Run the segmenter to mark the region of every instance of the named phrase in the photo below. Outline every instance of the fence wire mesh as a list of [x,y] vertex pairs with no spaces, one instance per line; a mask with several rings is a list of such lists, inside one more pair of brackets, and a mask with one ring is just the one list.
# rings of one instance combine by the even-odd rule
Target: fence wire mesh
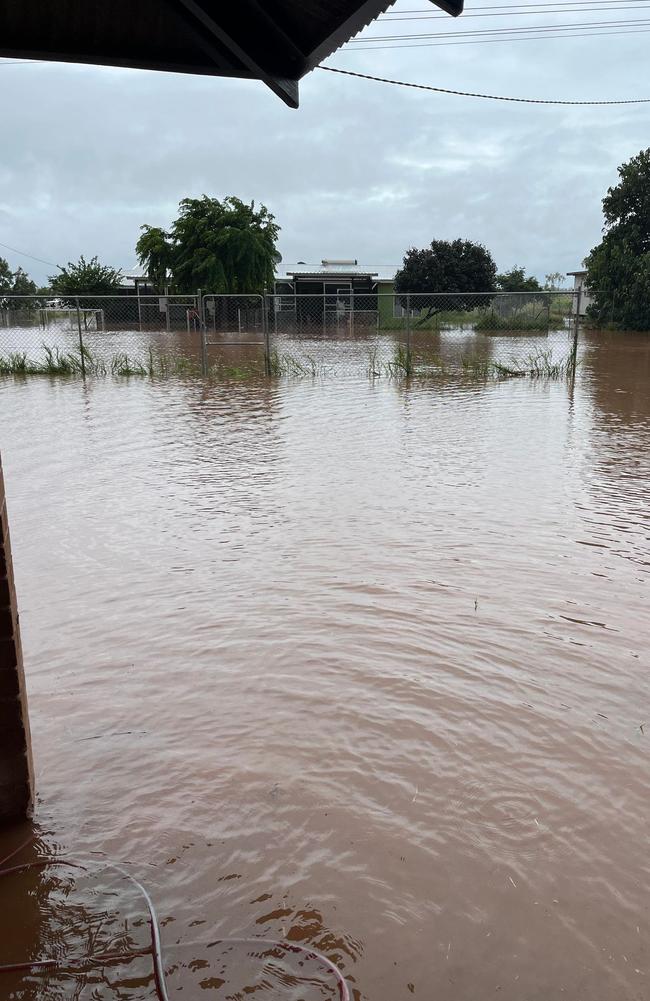
[[323,294],[219,295],[215,294],[88,296],[55,300],[42,297],[0,298],[0,372],[65,372],[83,369],[85,374],[264,373],[279,375],[398,375],[422,373],[473,372],[480,374],[558,374],[575,363],[580,305],[579,295],[569,292],[491,293],[356,293],[340,290]]
[[200,369],[200,315],[197,296],[120,295],[116,296],[83,296],[66,299],[21,298],[20,302],[4,296],[0,303],[0,369],[58,372],[82,369],[88,374],[124,374],[195,368]]
[[408,367],[408,372],[459,371],[553,374],[573,363],[579,299],[573,292],[506,293],[450,293],[356,294],[340,292],[317,295],[275,295],[269,298],[269,320],[274,351],[281,368],[355,374],[364,368],[373,374],[398,374]]

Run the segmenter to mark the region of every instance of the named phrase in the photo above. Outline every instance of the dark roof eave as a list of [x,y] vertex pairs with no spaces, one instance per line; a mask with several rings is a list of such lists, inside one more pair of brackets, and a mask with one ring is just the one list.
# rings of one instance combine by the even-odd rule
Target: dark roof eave
[[[110,5],[88,4],[86,0],[57,0],[57,4],[43,4],[41,0],[23,0],[19,3],[0,4],[0,57],[33,59],[261,80],[291,107],[298,107],[298,81],[389,7],[395,0],[275,0],[272,15],[261,0],[237,0],[236,5],[217,0],[144,0],[132,5],[128,0],[112,0]],[[463,0],[430,0],[435,5],[456,16],[462,11]]]
[[[336,28],[329,37],[313,50],[307,60],[308,69],[312,70],[354,36],[367,26],[389,7],[394,6],[395,0],[365,0],[358,9]],[[445,10],[453,16],[457,16],[462,12],[464,0],[430,0],[433,4]]]

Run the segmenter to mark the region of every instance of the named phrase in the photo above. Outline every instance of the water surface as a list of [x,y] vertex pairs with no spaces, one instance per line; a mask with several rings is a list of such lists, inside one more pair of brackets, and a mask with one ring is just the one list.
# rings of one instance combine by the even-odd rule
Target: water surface
[[[642,337],[588,337],[575,385],[519,379],[504,382],[325,379],[207,385],[195,380],[0,381],[1,431],[38,782],[35,832],[41,853],[126,860],[150,890],[163,922],[178,997],[244,997],[214,972],[198,942],[231,935],[287,939],[315,946],[343,969],[358,1001],[469,1001],[494,995],[505,1001],[638,1001],[650,997],[648,817],[650,714],[648,583],[650,438],[650,342]],[[78,920],[61,929],[62,876],[46,872],[0,886],[5,934],[1,962],[85,950],[81,928],[110,901],[117,921],[136,922],[142,905],[105,875],[79,878],[67,900]],[[102,999],[154,997],[147,963],[137,972],[114,970],[96,987]],[[10,979],[14,998],[71,997],[71,980]],[[332,996],[315,982],[292,990],[281,977],[257,988],[264,999]],[[1,858],[33,829],[26,825],[0,835]],[[242,955],[219,962],[234,977]]]

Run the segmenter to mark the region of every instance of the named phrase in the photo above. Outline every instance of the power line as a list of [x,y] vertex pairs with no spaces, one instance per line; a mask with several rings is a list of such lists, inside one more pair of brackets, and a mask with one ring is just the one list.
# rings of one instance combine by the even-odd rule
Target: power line
[[9,250],[22,256],[26,257],[43,264],[57,268],[60,266],[50,261],[47,261],[18,249],[10,246],[0,242],[0,247]]
[[[469,18],[482,18],[532,16],[539,14],[547,15],[556,14],[560,15],[569,14],[588,14],[592,12],[600,12],[626,10],[647,10],[647,0],[639,0],[632,4],[617,3],[613,6],[597,6],[591,2],[585,7],[572,4],[569,9],[560,8],[553,4],[539,6],[546,9],[500,11],[489,13],[462,14],[462,23]],[[381,18],[377,19],[377,24],[390,24],[400,21],[426,21],[439,19],[450,23],[448,16],[433,14],[420,14],[422,15],[394,16],[388,19]]]
[[[548,0],[540,0],[539,4],[526,2],[511,4],[489,5],[482,7],[471,8],[472,10],[489,11],[503,11],[512,13],[519,9],[576,6],[588,8],[593,5],[594,0]],[[432,14],[428,8],[406,9],[394,11],[386,11],[378,20],[388,20],[399,19],[404,15],[417,15],[428,14],[428,16],[448,20],[448,15],[438,13]],[[610,3],[625,3],[629,0],[606,0]],[[463,19],[469,16],[481,16],[476,14],[471,15],[464,11]],[[650,0],[636,0],[637,3],[648,3]]]
[[617,27],[630,27],[650,24],[650,19],[628,19],[622,20],[587,22],[576,22],[565,24],[548,24],[509,28],[473,29],[459,31],[390,35],[375,35],[351,40],[349,44],[356,46],[377,41],[403,41],[433,38],[452,38],[471,35],[510,35],[525,32],[553,32],[571,30],[578,28],[582,30]]
[[643,98],[619,100],[585,101],[538,99],[502,96],[473,92],[466,92],[428,85],[400,81],[342,69],[328,66],[320,65],[319,69],[339,74],[397,86],[439,93],[458,96],[472,97],[493,100],[517,103],[548,105],[592,106],[643,104],[650,103],[650,98]]
[[453,40],[449,41],[397,44],[393,43],[378,45],[356,46],[352,48],[343,48],[339,53],[346,54],[364,51],[377,51],[389,49],[394,49],[464,45],[486,44],[507,42],[511,43],[532,40],[539,41],[564,39],[569,38],[589,38],[619,35],[647,33],[650,29],[644,28],[631,28],[622,30],[563,33],[550,33],[525,36],[511,36],[495,38],[474,38],[464,41]]

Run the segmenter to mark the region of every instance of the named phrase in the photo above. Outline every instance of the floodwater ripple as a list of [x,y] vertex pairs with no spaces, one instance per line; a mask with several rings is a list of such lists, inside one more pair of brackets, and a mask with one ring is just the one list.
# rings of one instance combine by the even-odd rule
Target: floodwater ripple
[[[227,948],[209,953],[199,944],[230,936],[288,940],[319,950],[343,970],[356,1001],[468,1001],[495,993],[504,1000],[640,1001],[648,995],[648,809],[650,706],[648,587],[650,447],[650,341],[630,336],[586,335],[577,383],[503,382],[273,381],[207,387],[197,382],[0,382],[0,444],[6,476],[38,781],[35,824],[0,833],[0,858],[33,831],[38,843],[25,853],[127,860],[157,902],[175,996],[238,997],[253,987],[266,1000],[333,996],[321,972]],[[87,947],[81,928],[127,929],[137,937],[145,927],[133,901],[82,880],[69,887],[45,877],[0,886],[0,963]],[[150,971],[117,967],[94,985],[106,999],[154,997]],[[73,997],[70,978],[31,976],[10,985],[20,1001]]]

